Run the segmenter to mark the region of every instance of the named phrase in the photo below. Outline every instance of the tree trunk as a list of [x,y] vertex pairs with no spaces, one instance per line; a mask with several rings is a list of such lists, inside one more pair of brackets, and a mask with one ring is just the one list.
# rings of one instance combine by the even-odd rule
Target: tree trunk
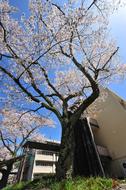
[[71,178],[73,176],[73,172],[74,156],[74,145],[75,147],[74,142],[75,142],[74,139],[74,127],[70,124],[65,124],[67,125],[63,125],[62,130],[61,146],[60,148],[59,157],[56,169],[56,173],[57,179],[62,180],[60,179]]
[[7,165],[5,170],[4,168],[2,169],[0,169],[0,173],[2,173],[2,177],[0,181],[0,189],[4,188],[5,187],[6,187],[10,173],[12,169],[13,165],[13,163],[11,163]]
[[94,176],[92,177],[102,176],[100,177],[105,177],[105,176],[102,164],[96,146],[91,130],[91,129],[87,120],[88,119],[79,119],[77,125],[74,129],[75,137],[75,146],[74,165],[74,175],[77,175],[87,177]]
[[104,176],[104,173],[99,156],[96,150],[95,145],[91,133],[89,129],[88,123],[86,119],[82,121],[82,120],[79,119],[74,126],[70,125],[71,124],[63,126],[62,131],[61,147],[60,148],[59,158],[56,169],[56,176],[59,180],[67,178],[71,178],[79,175],[87,177],[92,176],[96,177],[97,176]]

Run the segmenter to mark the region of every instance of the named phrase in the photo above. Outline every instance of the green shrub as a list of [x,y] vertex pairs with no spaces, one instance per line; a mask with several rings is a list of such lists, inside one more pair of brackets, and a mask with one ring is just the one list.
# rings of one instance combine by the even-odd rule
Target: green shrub
[[59,182],[53,177],[50,177],[48,178],[45,177],[41,179],[36,179],[30,182],[22,182],[12,186],[9,186],[3,189],[4,190],[42,190],[43,188],[47,188],[51,190],[111,190],[112,188],[112,179],[102,178],[98,177],[98,178],[89,177],[91,178],[78,177],[73,179],[63,180]]
[[76,178],[72,180],[68,179],[70,180],[64,180],[61,182],[56,182],[54,183],[50,186],[51,190],[107,190],[105,189],[110,190],[112,189],[112,181],[111,179],[101,178],[85,178],[79,177],[77,178]]
[[5,190],[24,190],[25,186],[28,185],[29,182],[21,182],[19,183],[14,185],[10,185],[2,189]]

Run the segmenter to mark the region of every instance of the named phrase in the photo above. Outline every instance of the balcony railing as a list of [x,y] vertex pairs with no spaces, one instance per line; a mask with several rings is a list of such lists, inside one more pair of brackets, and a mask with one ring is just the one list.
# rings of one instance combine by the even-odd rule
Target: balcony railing
[[102,156],[110,156],[108,151],[107,148],[99,145],[97,145],[97,149],[99,154]]

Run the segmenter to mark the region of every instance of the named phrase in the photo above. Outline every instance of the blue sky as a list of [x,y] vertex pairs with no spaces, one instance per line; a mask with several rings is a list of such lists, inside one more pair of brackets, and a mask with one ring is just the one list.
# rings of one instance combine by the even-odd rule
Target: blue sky
[[[120,55],[123,63],[126,63],[126,7],[122,7],[124,8],[121,8],[111,16],[110,21],[110,31],[114,39],[116,39],[117,45],[118,46],[120,47]],[[46,135],[48,138],[60,140],[61,129],[59,123],[55,117],[53,115],[53,119],[55,120],[57,128],[49,128],[45,127],[42,129],[42,133]],[[121,81],[117,83],[113,83],[109,85],[109,88],[115,92],[117,94],[126,100],[126,81]],[[22,12],[27,13],[28,3],[27,5],[28,0],[10,0],[10,4],[19,8],[19,13],[15,15],[16,19],[19,19],[20,15],[21,17]]]
[[[120,48],[119,50],[120,56],[121,58],[123,63],[126,63],[126,7],[122,7],[124,8],[121,8],[115,13],[111,16],[110,23],[110,29],[112,30],[110,30],[113,37],[116,41],[117,42],[117,46],[121,47]],[[126,81],[124,81],[126,80],[122,81],[109,85],[110,88],[119,95],[126,100]]]

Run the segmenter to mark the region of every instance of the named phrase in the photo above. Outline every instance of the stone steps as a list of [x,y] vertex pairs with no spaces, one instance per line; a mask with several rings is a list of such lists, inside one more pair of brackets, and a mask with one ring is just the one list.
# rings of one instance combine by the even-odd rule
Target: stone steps
[[126,190],[126,184],[118,184],[120,185],[113,189],[114,190]]

